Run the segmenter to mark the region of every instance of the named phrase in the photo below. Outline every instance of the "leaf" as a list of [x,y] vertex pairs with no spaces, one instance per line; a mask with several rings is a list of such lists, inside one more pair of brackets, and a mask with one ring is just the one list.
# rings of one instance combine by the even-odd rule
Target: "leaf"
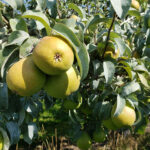
[[18,125],[21,126],[25,118],[25,110],[22,108],[19,113],[19,116]]
[[73,111],[69,110],[69,117],[74,124],[77,124],[78,123],[76,119],[72,114],[72,112]]
[[9,5],[14,9],[16,10],[17,9],[17,5],[15,0],[4,0],[4,2],[5,2]]
[[146,78],[145,78],[144,74],[142,74],[138,73],[139,78],[141,82],[145,87],[150,88],[150,86],[149,86]]
[[68,6],[68,8],[72,9],[76,11],[80,17],[81,19],[82,17],[82,19],[86,17],[85,14],[85,13],[82,8],[73,3],[69,3]]
[[2,17],[1,9],[0,11],[0,27],[3,27],[4,25]]
[[123,87],[122,91],[122,95],[125,96],[126,96],[134,92],[142,90],[141,89],[141,88],[139,84],[137,82],[133,81],[129,83]]
[[146,34],[146,44],[147,46],[150,45],[150,29],[147,29]]
[[38,39],[34,37],[29,37],[31,38],[27,39],[27,41],[26,41],[21,45],[20,50],[20,56],[23,57],[28,56],[32,51],[32,50],[39,40],[40,39]]
[[114,115],[115,117],[119,115],[122,111],[125,106],[125,100],[122,96],[118,94],[117,97],[117,102],[116,105],[115,103],[116,107],[113,117]]
[[30,18],[36,20],[37,20],[43,24],[46,30],[48,36],[49,35],[51,34],[51,30],[52,30],[50,26],[48,18],[46,17],[44,13],[37,11],[33,11],[29,10],[25,12],[22,16],[24,18]]
[[10,141],[6,131],[2,128],[0,126],[0,131],[2,134],[4,138],[4,141],[3,150],[9,150],[10,145]]
[[6,125],[7,129],[9,132],[10,137],[11,141],[11,144],[17,144],[20,138],[20,130],[18,124],[16,122],[10,121],[11,122],[7,122]]
[[79,117],[79,115],[75,109],[73,111],[75,117],[78,122],[83,123],[84,123],[84,120]]
[[129,48],[121,38],[114,38],[114,40],[116,43],[120,51],[120,56],[123,56],[126,52],[130,58],[132,54],[132,52],[130,48]]
[[92,61],[94,71],[93,74],[96,75],[100,75],[103,71],[102,63],[98,60],[96,59],[97,60],[93,60],[93,63]]
[[55,32],[67,40],[72,46],[74,50],[75,55],[77,59],[79,67],[80,67],[80,70],[81,80],[85,79],[86,75],[87,76],[89,69],[89,55],[85,47],[79,40],[73,32],[66,26],[63,24],[59,23],[55,25],[53,29],[54,31]]
[[47,0],[47,4],[46,5],[49,13],[52,18],[56,18],[57,14],[57,0]]
[[46,8],[46,4],[47,0],[36,0],[37,4],[38,4],[38,8],[41,10],[44,10]]
[[92,26],[94,26],[95,29],[95,26],[99,23],[104,22],[109,25],[111,24],[112,19],[110,18],[102,18],[98,15],[94,15],[96,16],[92,16],[86,24],[84,31],[86,34],[86,30]]
[[21,9],[22,8],[24,4],[24,0],[15,0],[17,5],[17,9]]
[[127,14],[133,16],[134,16],[138,19],[140,19],[141,16],[139,11],[138,11],[134,9],[130,9],[132,10],[129,10]]
[[18,55],[18,49],[16,48],[13,50],[12,51],[5,59],[2,65],[1,70],[1,76],[4,80],[5,74],[6,76],[6,71],[10,64],[11,64],[15,61],[19,59],[17,59],[18,57],[17,58]]
[[112,107],[112,104],[110,102],[106,101],[104,103],[103,101],[101,105],[101,102],[99,102],[95,105],[95,109],[97,109],[96,112],[97,114],[94,115],[98,115],[99,118],[103,120],[105,120],[109,118],[110,118],[111,111]]
[[0,50],[0,70],[2,66],[4,61],[5,61],[5,57],[6,59],[8,55],[13,51],[14,47],[17,47],[13,45],[11,46],[5,47],[1,49]]
[[38,131],[37,127],[35,123],[29,123],[27,129],[27,130],[23,136],[25,141],[29,144],[31,144],[34,137],[37,133]]
[[21,30],[26,31],[24,32],[28,32],[28,29],[25,21],[23,20],[25,19],[20,18],[22,19],[11,19],[9,20],[12,31]]
[[0,110],[4,110],[8,108],[8,91],[6,83],[0,83]]
[[25,40],[28,38],[29,38],[29,34],[26,32],[19,30],[21,31],[16,31],[12,32],[8,38],[8,42],[7,46],[12,45],[21,45],[24,41]]
[[128,74],[129,77],[132,81],[133,79],[132,71],[130,67],[121,67],[125,69]]
[[131,0],[124,0],[126,1],[122,0],[110,0],[111,3],[115,11],[120,19],[126,18],[124,17],[126,16],[131,5]]
[[104,61],[103,64],[104,71],[104,75],[106,80],[106,83],[111,83],[112,80],[114,76],[115,71],[115,67],[114,63],[113,63],[110,61]]
[[143,63],[139,64],[141,65],[137,65],[133,68],[136,72],[137,71],[145,72],[149,74],[149,73],[147,69]]
[[143,112],[143,111],[141,107],[137,107],[136,105],[137,115],[137,119],[135,123],[133,124],[136,126],[135,131],[139,133],[140,134],[144,134],[145,132],[145,127],[144,127],[144,132],[143,129],[143,124],[145,126],[144,123],[145,125],[145,122],[147,127],[146,117],[145,119]]

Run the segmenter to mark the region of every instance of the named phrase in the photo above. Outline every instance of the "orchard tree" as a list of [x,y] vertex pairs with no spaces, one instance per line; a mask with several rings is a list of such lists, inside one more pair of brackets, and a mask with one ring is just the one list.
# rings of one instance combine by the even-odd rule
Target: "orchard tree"
[[90,0],[28,0],[1,0],[0,5],[0,102],[0,150],[8,150],[11,145],[17,144],[21,138],[30,145],[38,135],[39,123],[40,114],[47,108],[52,108],[57,101],[61,102],[62,113],[59,117],[67,113],[69,122],[72,125],[68,128],[67,137],[81,149],[86,150],[91,146],[92,142],[102,142],[107,139],[110,130],[122,131],[128,129],[135,133],[142,134],[147,124],[150,111],[150,72],[150,0]]

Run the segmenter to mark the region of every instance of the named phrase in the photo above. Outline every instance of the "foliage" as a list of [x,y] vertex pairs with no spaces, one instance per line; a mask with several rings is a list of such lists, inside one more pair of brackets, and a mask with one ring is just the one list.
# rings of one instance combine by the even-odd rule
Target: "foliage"
[[[139,0],[140,6],[139,10],[131,7],[131,0],[121,1],[123,0],[97,0],[93,1],[67,0],[26,0],[24,3],[23,0],[5,0],[0,2],[0,90],[0,125],[2,129],[8,135],[11,145],[18,143],[19,139],[22,138],[29,144],[37,137],[41,119],[40,115],[42,112],[54,107],[55,103],[60,102],[60,107],[65,110],[58,117],[66,116],[66,120],[60,120],[60,128],[62,123],[67,122],[71,125],[66,134],[75,143],[84,130],[93,139],[92,135],[96,129],[101,128],[105,130],[106,135],[109,130],[102,125],[103,120],[110,119],[112,106],[117,103],[115,115],[119,115],[127,102],[136,110],[136,121],[130,129],[134,132],[143,134],[148,121],[148,116],[150,112],[150,96],[149,92],[150,88],[150,44],[149,40],[150,36],[149,19],[150,1]],[[42,90],[30,97],[21,97],[13,93],[7,88],[6,81],[6,74],[9,67],[18,60],[31,54],[35,46],[41,37],[52,34],[57,34],[66,39],[74,49],[74,53],[76,58],[74,63],[78,66],[82,80],[78,91],[67,97],[70,101],[76,102],[78,105],[74,110],[66,110],[63,106],[63,100],[50,97]],[[115,52],[118,48],[120,53],[118,58],[104,57],[104,54],[110,41]],[[69,17],[73,14],[78,16],[77,20]],[[77,98],[80,93],[83,99]],[[5,142],[5,145],[9,145],[9,142]],[[5,150],[9,147],[5,146]]]

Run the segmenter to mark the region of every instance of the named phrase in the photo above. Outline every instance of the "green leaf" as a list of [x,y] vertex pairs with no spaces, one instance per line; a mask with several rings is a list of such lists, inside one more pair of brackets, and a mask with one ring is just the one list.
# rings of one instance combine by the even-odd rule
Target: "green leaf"
[[9,5],[14,9],[16,10],[17,9],[17,5],[15,0],[4,0],[4,2],[5,2]]
[[69,110],[69,117],[74,124],[77,124],[78,123],[75,117],[75,115],[74,117],[71,110]]
[[132,71],[130,67],[121,67],[125,69],[128,74],[129,77],[132,81],[133,79]]
[[146,47],[143,49],[143,55],[149,57],[150,57],[150,48]]
[[148,70],[147,69],[143,63],[139,64],[141,65],[137,65],[133,68],[134,70],[139,72],[139,71],[148,73],[149,74]]
[[11,144],[17,144],[20,138],[20,130],[18,124],[16,122],[10,121],[11,122],[7,122],[6,125],[7,129],[9,132],[10,137],[11,141]]
[[52,18],[56,18],[57,14],[57,0],[47,0],[47,4],[46,5],[49,13]]
[[24,108],[22,108],[19,113],[18,125],[21,126],[25,118],[25,112]]
[[26,41],[21,45],[20,50],[20,57],[24,57],[29,55],[36,44],[38,43],[39,39],[38,39],[34,37],[30,37],[30,38],[26,40],[28,41]]
[[110,118],[111,111],[112,107],[112,104],[110,102],[106,101],[102,102],[103,103],[99,102],[95,105],[95,115],[99,115],[97,116],[102,120],[104,120]]
[[140,134],[144,134],[145,133],[145,129],[147,125],[148,122],[146,121],[148,121],[146,117],[145,119],[145,114],[144,116],[143,111],[141,107],[137,107],[136,105],[137,115],[137,119],[135,123],[134,124],[136,128],[135,127],[135,132],[138,132]]
[[84,10],[80,7],[73,3],[69,3],[68,8],[75,10],[79,15],[81,19],[82,17],[82,19],[86,17],[85,14]]
[[0,11],[0,27],[3,27],[4,25],[2,17],[1,9]]
[[25,19],[20,18],[22,19],[11,19],[9,20],[12,31],[21,30],[26,31],[24,32],[28,32],[28,29],[25,21],[23,20]]
[[114,114],[115,117],[119,115],[122,111],[125,106],[125,102],[126,103],[124,98],[120,95],[118,93],[117,97],[117,101],[116,105],[115,103],[116,107]]
[[139,78],[141,82],[146,88],[150,88],[150,86],[148,84],[147,80],[144,75],[145,74],[138,73]]
[[77,59],[79,67],[80,67],[80,73],[82,81],[84,79],[85,79],[88,73],[89,69],[89,56],[87,51],[84,45],[79,40],[73,32],[66,26],[63,24],[59,23],[55,25],[53,29],[54,29],[54,33],[55,32],[67,40],[72,46],[74,50],[75,55]]
[[7,46],[14,45],[21,45],[28,37],[29,39],[29,34],[26,32],[19,30],[21,31],[16,31],[12,32],[8,38],[8,42]]
[[132,53],[131,54],[132,51],[131,50],[125,43],[121,38],[114,38],[114,40],[116,43],[120,51],[120,56],[123,56],[126,52],[130,58]]
[[149,28],[150,26],[150,8],[148,7],[145,13],[144,18],[144,24],[146,28]]
[[15,49],[11,51],[7,57],[5,59],[1,68],[1,77],[4,78],[6,74],[6,71],[10,64],[11,64],[15,61],[18,60],[18,50],[16,47]]
[[43,24],[46,30],[48,36],[49,35],[51,34],[51,30],[52,30],[50,26],[48,18],[46,17],[44,13],[37,11],[33,11],[29,10],[25,12],[22,16],[24,18],[28,18],[32,19],[37,20]]
[[139,11],[138,11],[134,9],[130,9],[132,10],[129,10],[127,14],[133,16],[134,16],[138,19],[140,19],[141,16]]
[[92,65],[93,63],[93,70],[94,70],[93,74],[96,75],[100,75],[103,71],[102,63],[98,60],[96,59],[97,60],[93,60]]
[[149,28],[146,32],[146,44],[147,46],[150,45],[150,30]]
[[24,0],[14,0],[16,1],[17,9],[21,9],[22,8],[24,4]]
[[126,16],[131,5],[131,0],[124,0],[126,1],[122,0],[110,0],[113,7],[119,18],[122,19],[126,17],[124,16]]
[[114,76],[115,71],[115,67],[114,63],[113,63],[110,61],[104,61],[103,64],[104,71],[104,75],[106,80],[106,83],[111,83],[112,80]]
[[0,127],[0,132],[2,133],[4,141],[3,150],[9,150],[10,145],[10,141],[7,133],[4,129]]
[[76,25],[76,20],[72,18],[68,18],[70,19],[64,19],[59,22],[62,23],[69,27],[71,30],[75,30],[74,29]]
[[8,108],[8,92],[7,85],[4,83],[0,83],[0,110],[4,110]]
[[133,81],[129,83],[123,87],[122,91],[122,95],[125,96],[126,96],[134,92],[142,90],[141,89],[141,88],[139,84],[140,83],[138,83],[134,81]]
[[36,0],[37,4],[38,4],[38,8],[36,9],[44,10],[46,8],[46,4],[47,0]]
[[84,31],[85,33],[86,31],[86,30],[92,26],[94,26],[94,27],[98,24],[102,22],[103,22],[109,25],[110,26],[112,19],[110,18],[102,18],[98,15],[94,15],[96,16],[92,16],[86,24]]
[[27,130],[23,136],[25,141],[29,144],[31,144],[34,137],[37,133],[38,130],[36,124],[34,123],[29,123],[27,127]]
[[75,117],[78,122],[83,123],[84,123],[84,120],[79,117],[79,115],[75,109],[73,111]]

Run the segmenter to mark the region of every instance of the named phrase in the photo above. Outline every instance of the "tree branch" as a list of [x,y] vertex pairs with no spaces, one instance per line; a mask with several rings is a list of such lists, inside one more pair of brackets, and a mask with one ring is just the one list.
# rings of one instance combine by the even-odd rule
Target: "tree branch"
[[108,31],[107,40],[106,38],[106,43],[102,56],[102,60],[104,57],[104,55],[106,51],[108,44],[109,39],[110,37],[110,33],[114,23],[116,17],[116,13],[114,12],[113,18],[111,24],[111,25]]

